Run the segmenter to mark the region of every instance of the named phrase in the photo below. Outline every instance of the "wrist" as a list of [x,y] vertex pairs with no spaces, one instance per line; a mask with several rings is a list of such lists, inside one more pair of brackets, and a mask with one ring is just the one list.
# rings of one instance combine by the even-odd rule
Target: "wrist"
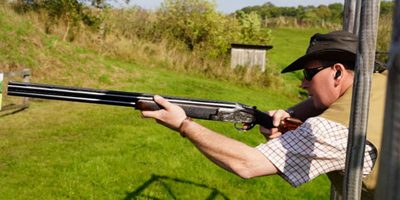
[[284,111],[288,113],[290,117],[294,118],[294,110],[290,108],[289,108]]
[[179,130],[180,135],[185,138],[186,137],[185,132],[190,123],[194,121],[189,117],[186,117],[181,123],[178,130]]

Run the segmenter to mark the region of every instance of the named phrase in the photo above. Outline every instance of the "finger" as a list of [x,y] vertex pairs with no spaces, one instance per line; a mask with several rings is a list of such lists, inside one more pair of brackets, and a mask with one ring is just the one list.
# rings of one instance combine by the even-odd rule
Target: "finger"
[[163,107],[167,110],[169,110],[171,108],[172,104],[167,100],[161,96],[159,95],[155,95],[153,98],[156,103]]
[[269,133],[262,133],[264,137],[268,140],[274,139],[279,137],[283,134],[280,132],[279,133],[277,128],[273,128]]
[[278,132],[274,133],[270,135],[269,134],[269,139],[274,139],[279,137],[283,135],[282,134],[281,132]]
[[264,135],[271,135],[275,133],[276,132],[278,132],[278,130],[279,129],[275,128],[268,129],[264,127],[260,127],[260,133]]
[[246,123],[242,125],[244,126],[242,127],[244,130],[248,130],[251,126],[251,124]]
[[274,127],[279,127],[281,120],[280,118],[273,118],[273,123]]
[[262,126],[260,126],[259,130],[261,134],[265,135],[269,135],[272,134],[272,129],[269,129]]
[[280,124],[282,120],[286,118],[286,117],[290,117],[288,113],[285,111],[280,109],[276,111],[273,117],[273,124],[275,127],[279,127]]
[[274,115],[273,118],[273,123],[274,127],[278,127],[280,124],[280,122],[282,118],[282,114],[281,110],[277,110]]
[[159,115],[158,114],[157,112],[159,111],[141,111],[142,116],[146,118],[155,118]]

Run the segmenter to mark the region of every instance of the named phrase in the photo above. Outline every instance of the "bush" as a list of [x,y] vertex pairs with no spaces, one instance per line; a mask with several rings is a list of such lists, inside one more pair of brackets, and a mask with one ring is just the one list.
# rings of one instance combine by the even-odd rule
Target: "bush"
[[254,12],[247,14],[243,12],[239,13],[236,17],[228,16],[216,11],[216,3],[205,0],[165,0],[157,11],[159,20],[156,28],[161,35],[165,35],[170,38],[177,39],[185,43],[189,49],[202,52],[206,52],[207,56],[218,57],[226,53],[230,47],[231,43],[265,44],[269,42],[270,38],[269,32],[262,29],[261,24],[262,21],[258,14]]
[[252,44],[268,44],[270,41],[271,37],[271,33],[269,30],[265,31],[267,29],[262,29],[262,20],[258,13],[254,11],[253,11],[248,14],[247,14],[242,11],[238,11],[237,14],[241,27],[241,43]]
[[177,39],[185,43],[190,50],[201,51],[207,52],[207,55],[213,57],[217,57],[227,52],[230,44],[240,39],[240,27],[238,21],[231,17],[226,16],[216,11],[216,6],[215,2],[211,2],[204,0],[165,0],[157,11],[159,21],[157,25],[157,29],[160,33],[160,35],[164,35],[170,38]]

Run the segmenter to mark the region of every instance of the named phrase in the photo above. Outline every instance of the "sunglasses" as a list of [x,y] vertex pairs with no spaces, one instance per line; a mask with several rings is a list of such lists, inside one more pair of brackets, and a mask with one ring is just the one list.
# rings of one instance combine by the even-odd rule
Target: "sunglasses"
[[304,69],[303,72],[304,77],[307,81],[311,81],[314,76],[319,72],[326,68],[330,67],[333,65],[329,65],[327,66],[323,66],[316,68],[308,69]]

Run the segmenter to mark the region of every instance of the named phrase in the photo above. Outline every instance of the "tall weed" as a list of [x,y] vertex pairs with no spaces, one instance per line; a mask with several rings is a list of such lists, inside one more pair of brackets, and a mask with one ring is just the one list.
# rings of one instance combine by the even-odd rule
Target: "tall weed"
[[[388,52],[390,47],[392,31],[392,17],[393,17],[392,13],[391,13],[384,15],[380,16],[379,23],[379,28],[378,30],[376,50],[379,51]],[[386,62],[388,59],[389,54],[383,53],[378,53],[377,56],[382,60]]]

